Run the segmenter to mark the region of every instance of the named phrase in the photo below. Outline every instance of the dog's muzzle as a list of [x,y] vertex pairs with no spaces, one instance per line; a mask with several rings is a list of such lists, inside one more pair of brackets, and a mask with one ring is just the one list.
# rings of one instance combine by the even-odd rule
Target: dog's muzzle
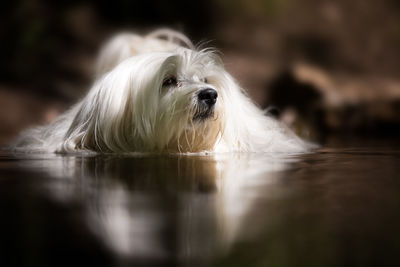
[[218,94],[216,90],[211,88],[207,88],[200,90],[197,94],[198,108],[194,116],[194,120],[203,120],[207,118],[212,117],[214,113],[214,107],[217,101],[218,95]]

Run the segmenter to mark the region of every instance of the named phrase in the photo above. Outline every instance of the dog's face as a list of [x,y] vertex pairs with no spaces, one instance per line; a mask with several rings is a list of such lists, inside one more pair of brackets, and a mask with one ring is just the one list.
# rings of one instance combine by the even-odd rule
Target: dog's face
[[133,147],[134,151],[143,150],[177,152],[196,152],[206,150],[212,150],[223,132],[224,122],[224,100],[227,94],[229,79],[218,58],[211,52],[199,52],[182,48],[170,53],[148,53],[131,58],[120,64],[103,79],[102,84],[103,89],[99,89],[100,98],[106,98],[110,101],[101,101],[101,105],[107,105],[101,113],[110,118],[99,120],[101,122],[108,123],[113,120],[115,125],[103,127],[114,131],[114,135],[122,135],[115,139],[123,139],[125,144]]
[[192,151],[210,150],[214,146],[222,131],[223,95],[217,81],[223,69],[213,54],[208,52],[195,52],[191,50],[183,49],[174,55],[165,59],[161,65],[155,79],[160,82],[154,87],[158,87],[159,97],[158,114],[157,119],[160,130],[166,132],[165,129],[171,129],[169,133],[172,137],[168,143],[167,150]]
[[214,116],[214,111],[218,98],[218,93],[216,89],[208,83],[208,79],[205,77],[200,77],[196,75],[192,77],[185,77],[184,73],[179,74],[171,74],[170,76],[166,76],[163,81],[161,90],[166,94],[171,94],[168,98],[180,97],[179,96],[180,93],[175,92],[181,90],[190,92],[190,99],[188,99],[188,109],[191,115],[190,121],[194,123],[204,122]]

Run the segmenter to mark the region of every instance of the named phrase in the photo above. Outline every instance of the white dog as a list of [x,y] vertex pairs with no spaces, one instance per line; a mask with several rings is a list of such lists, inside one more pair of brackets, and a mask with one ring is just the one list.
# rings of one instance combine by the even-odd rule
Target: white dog
[[[188,39],[183,35],[172,31],[164,30],[143,37],[136,35],[120,35],[110,41],[103,49],[99,58],[97,69],[97,80],[86,96],[78,103],[48,126],[31,129],[23,133],[14,145],[14,151],[41,152],[57,152],[61,153],[94,151],[119,153],[130,152],[184,153],[205,151],[214,152],[302,152],[308,149],[309,145],[276,120],[264,115],[262,110],[255,106],[238,84],[224,68],[222,62],[212,50],[196,51]],[[159,36],[167,36],[165,41]]]

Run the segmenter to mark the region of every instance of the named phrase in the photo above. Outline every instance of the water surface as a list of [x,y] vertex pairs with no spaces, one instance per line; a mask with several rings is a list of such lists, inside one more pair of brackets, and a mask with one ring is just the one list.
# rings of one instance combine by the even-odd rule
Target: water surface
[[383,144],[335,145],[331,148],[322,148],[313,153],[300,155],[234,154],[199,156],[168,156],[164,155],[128,156],[111,156],[11,155],[4,151],[0,158],[0,266],[308,266],[400,266],[400,145],[395,142]]

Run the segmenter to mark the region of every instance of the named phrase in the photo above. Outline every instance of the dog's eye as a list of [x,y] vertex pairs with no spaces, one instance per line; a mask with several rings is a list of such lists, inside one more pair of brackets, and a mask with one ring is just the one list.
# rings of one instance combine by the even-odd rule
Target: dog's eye
[[208,79],[206,78],[204,78],[203,81],[204,83],[208,83]]
[[172,77],[174,76],[170,77],[169,77],[164,80],[162,86],[164,87],[177,86],[177,81],[176,77]]

